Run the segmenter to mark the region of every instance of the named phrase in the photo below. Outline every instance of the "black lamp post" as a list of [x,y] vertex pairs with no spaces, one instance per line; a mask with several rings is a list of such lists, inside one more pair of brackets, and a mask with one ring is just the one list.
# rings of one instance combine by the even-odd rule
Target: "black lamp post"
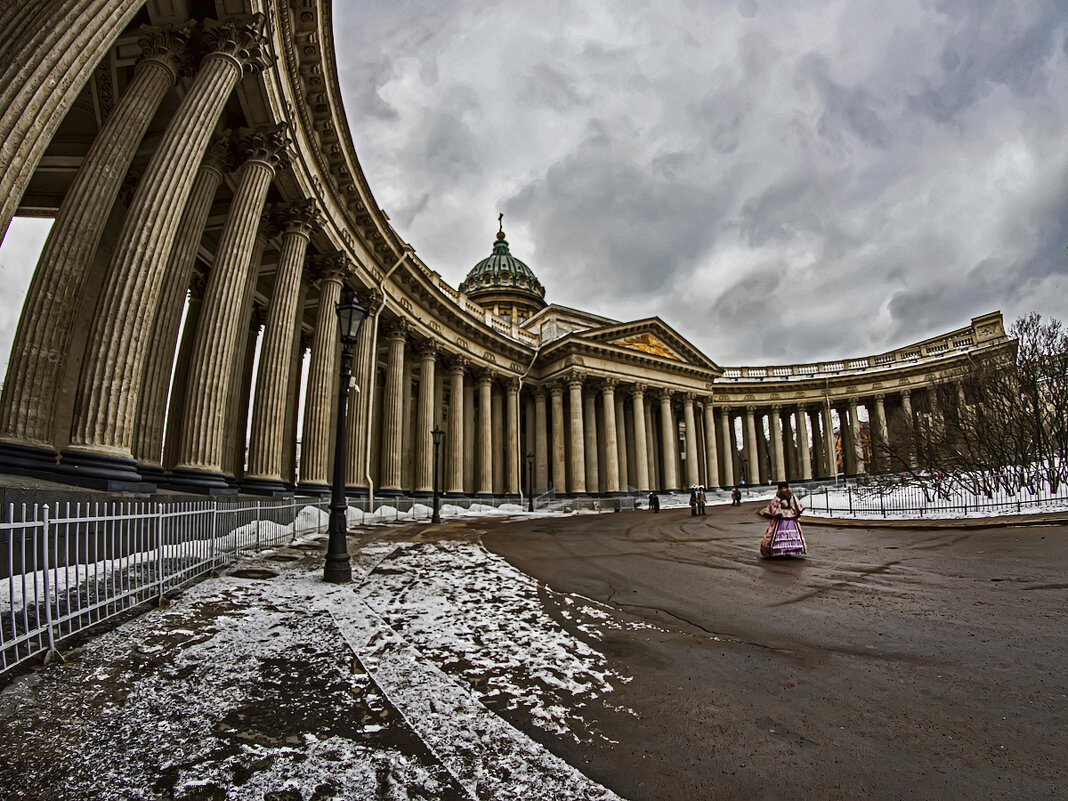
[[324,571],[324,580],[333,583],[345,583],[351,581],[351,568],[346,539],[347,525],[347,502],[344,496],[346,439],[346,416],[353,347],[356,342],[360,327],[367,313],[367,309],[360,305],[354,293],[348,302],[338,303],[336,307],[340,328],[342,355],[338,396],[332,493],[329,522],[329,540]]
[[529,507],[528,508],[529,512],[534,512],[533,479],[533,472],[534,454],[528,453],[526,455],[527,475],[527,491]]
[[440,524],[439,503],[439,448],[444,436],[444,430],[443,432],[437,424],[431,433],[433,438],[434,454],[433,493],[433,511],[431,521],[432,524]]

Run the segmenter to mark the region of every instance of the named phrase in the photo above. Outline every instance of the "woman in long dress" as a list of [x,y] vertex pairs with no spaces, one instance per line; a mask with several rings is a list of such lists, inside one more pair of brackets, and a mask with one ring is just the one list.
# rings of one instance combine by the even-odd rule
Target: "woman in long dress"
[[776,495],[760,514],[770,521],[760,544],[760,551],[763,558],[798,555],[807,553],[807,546],[798,519],[803,509],[796,497],[789,488],[787,482],[779,482]]

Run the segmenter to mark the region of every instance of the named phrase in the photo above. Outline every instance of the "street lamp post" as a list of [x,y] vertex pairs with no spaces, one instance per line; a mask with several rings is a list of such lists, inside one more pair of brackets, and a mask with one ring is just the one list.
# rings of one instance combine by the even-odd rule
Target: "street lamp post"
[[443,438],[444,433],[437,424],[431,433],[433,438],[434,452],[433,493],[433,511],[431,521],[432,524],[440,524],[439,503],[439,448]]
[[526,455],[527,475],[527,491],[529,507],[528,508],[529,512],[534,512],[533,479],[533,472],[534,454],[528,453]]
[[359,330],[367,312],[354,295],[347,303],[338,303],[336,307],[340,328],[340,336],[342,347],[342,358],[338,391],[333,478],[329,523],[329,541],[324,570],[324,581],[335,583],[346,583],[351,581],[351,568],[346,539],[347,527],[347,503],[344,492],[345,481],[346,417],[353,347],[356,343]]

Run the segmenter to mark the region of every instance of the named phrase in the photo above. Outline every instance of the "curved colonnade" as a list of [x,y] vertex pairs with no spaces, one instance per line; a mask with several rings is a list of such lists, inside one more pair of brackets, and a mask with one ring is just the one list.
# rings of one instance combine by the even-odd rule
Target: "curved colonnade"
[[[0,10],[0,28],[10,33],[0,45],[0,195],[3,232],[15,214],[56,217],[30,285],[0,400],[0,470],[101,488],[146,491],[158,486],[201,492],[326,492],[340,350],[334,304],[353,291],[371,311],[357,341],[345,469],[350,493],[429,495],[433,484],[433,426],[444,429],[443,488],[452,495],[515,495],[525,488],[582,494],[809,479],[898,468],[905,430],[939,420],[944,403],[967,404],[952,383],[955,372],[973,354],[1008,344],[999,312],[973,319],[965,328],[890,353],[839,362],[764,368],[720,368],[657,317],[623,323],[552,305],[521,323],[494,316],[442,281],[391,228],[361,173],[344,115],[337,78],[329,0],[49,0]],[[302,363],[310,349],[299,470],[296,437]]]

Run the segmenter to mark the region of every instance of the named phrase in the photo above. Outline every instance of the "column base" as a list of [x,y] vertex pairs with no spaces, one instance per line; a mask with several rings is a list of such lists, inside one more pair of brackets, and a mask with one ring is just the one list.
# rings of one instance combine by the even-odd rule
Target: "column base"
[[380,489],[376,491],[376,496],[392,498],[407,497],[407,493],[403,489],[390,488],[388,489]]
[[183,468],[175,468],[166,484],[168,488],[180,491],[211,496],[236,495],[237,489],[230,486],[225,475],[220,472]]
[[[432,499],[433,495],[432,490],[414,490],[411,494],[411,498],[426,499]],[[443,496],[443,493],[439,493],[439,498]]]
[[313,496],[318,497],[332,495],[332,488],[326,484],[309,482],[299,482],[295,488],[296,495]]
[[142,478],[147,481],[160,485],[165,483],[167,477],[166,472],[161,465],[138,463],[137,468]]
[[0,472],[17,475],[21,475],[50,480],[57,480],[56,474],[58,466],[58,453],[50,448],[42,448],[7,442],[0,442]]
[[111,492],[154,493],[157,488],[156,484],[143,481],[136,462],[132,458],[120,457],[80,450],[68,450],[60,452],[60,462],[55,475],[57,480],[83,487]]
[[346,486],[345,491],[345,496],[349,498],[367,498],[369,495],[368,486]]
[[275,479],[259,477],[246,477],[240,486],[241,492],[249,494],[262,495],[273,497],[291,497],[295,494],[292,488],[280,479]]

